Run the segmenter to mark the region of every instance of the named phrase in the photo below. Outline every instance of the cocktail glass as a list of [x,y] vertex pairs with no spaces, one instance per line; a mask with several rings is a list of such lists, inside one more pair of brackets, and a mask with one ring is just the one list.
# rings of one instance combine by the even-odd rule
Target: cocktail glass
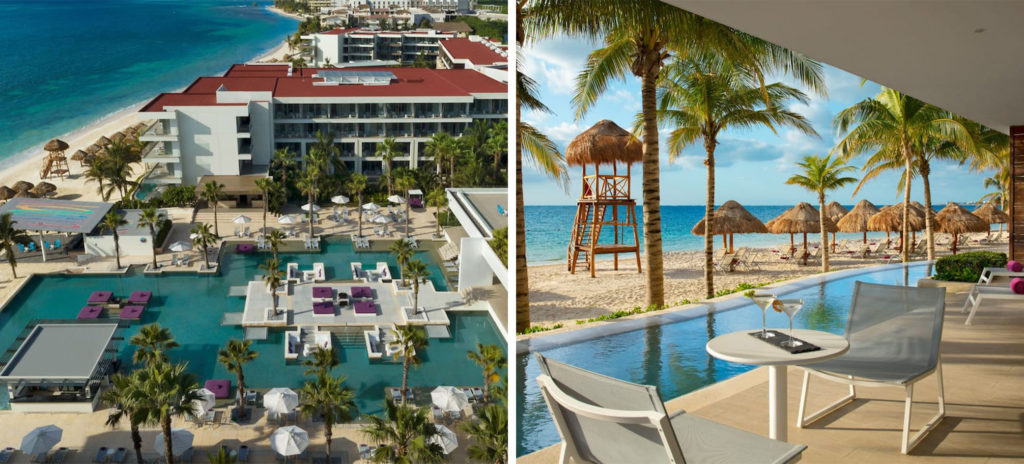
[[761,338],[766,339],[774,336],[774,334],[766,332],[766,312],[776,298],[775,294],[763,293],[755,293],[750,297],[762,310],[762,329]]
[[788,315],[790,324],[789,339],[781,342],[781,346],[792,347],[800,346],[803,342],[796,341],[793,335],[793,318],[797,312],[799,312],[804,303],[802,299],[781,299],[782,310]]

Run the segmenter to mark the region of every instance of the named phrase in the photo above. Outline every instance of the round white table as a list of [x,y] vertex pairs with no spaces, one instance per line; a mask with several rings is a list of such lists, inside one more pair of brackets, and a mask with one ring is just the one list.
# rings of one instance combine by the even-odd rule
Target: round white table
[[[729,333],[714,338],[707,343],[706,350],[713,357],[727,361],[753,365],[764,365],[769,367],[769,438],[787,441],[787,366],[809,364],[833,358],[843,354],[850,348],[845,337],[821,331],[801,329],[794,329],[793,336],[818,346],[820,350],[793,354],[750,335],[755,329]],[[775,329],[784,334],[789,334],[788,329]]]

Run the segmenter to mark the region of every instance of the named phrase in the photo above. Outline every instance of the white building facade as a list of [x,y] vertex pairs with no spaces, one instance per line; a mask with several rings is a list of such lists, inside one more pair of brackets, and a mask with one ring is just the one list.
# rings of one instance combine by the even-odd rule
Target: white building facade
[[454,33],[442,33],[428,29],[409,31],[385,31],[356,28],[332,29],[321,33],[302,36],[305,47],[304,57],[311,66],[325,66],[329,63],[336,65],[365,62],[387,62],[391,64],[411,65],[421,56],[431,63],[438,57],[438,43],[443,40],[455,37]]
[[394,137],[402,154],[394,159],[391,165],[417,168],[426,158],[426,142],[438,131],[458,136],[476,120],[494,121],[508,119],[507,84],[472,70],[435,70],[423,68],[292,69],[287,65],[235,65],[222,77],[202,77],[180,93],[162,94],[140,109],[140,119],[157,120],[139,139],[156,144],[143,155],[143,163],[154,170],[145,183],[194,185],[203,175],[235,175],[267,173],[275,149],[287,149],[299,160],[316,141],[316,133],[332,134],[342,162],[352,171],[374,176],[382,174],[383,162],[376,154],[376,143]]

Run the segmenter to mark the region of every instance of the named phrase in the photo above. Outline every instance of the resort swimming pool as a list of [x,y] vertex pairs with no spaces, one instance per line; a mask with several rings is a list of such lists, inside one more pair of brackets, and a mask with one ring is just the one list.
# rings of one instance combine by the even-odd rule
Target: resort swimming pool
[[[706,354],[705,343],[715,336],[739,330],[761,328],[761,309],[751,303],[738,308],[683,321],[658,325],[541,350],[545,356],[609,376],[641,384],[657,385],[663,400],[668,400],[748,371],[757,367],[718,360]],[[931,268],[922,262],[905,267],[901,266],[855,275],[785,293],[787,298],[803,298],[805,305],[794,319],[794,327],[819,330],[840,334],[844,332],[848,310],[855,282],[859,281],[898,285],[915,285],[917,280],[929,274]],[[517,355],[517,456],[533,452],[558,442],[558,435],[535,380],[540,371],[531,352]],[[769,310],[766,323],[770,327],[788,327],[788,317]]]
[[[243,338],[243,330],[236,326],[221,326],[223,312],[241,312],[245,298],[228,296],[230,286],[242,286],[260,272],[257,266],[268,258],[266,254],[242,255],[225,252],[221,262],[221,275],[171,274],[148,276],[134,270],[123,276],[48,275],[34,277],[0,314],[0,350],[6,350],[27,324],[36,319],[74,319],[93,290],[110,290],[120,298],[138,290],[151,290],[153,298],[142,319],[123,332],[126,341],[118,342],[118,354],[124,366],[130,366],[134,347],[126,342],[142,325],[156,322],[170,329],[181,346],[170,353],[171,361],[187,361],[191,372],[202,382],[209,379],[230,379],[234,387],[236,377],[216,362],[217,352],[230,338]],[[410,386],[477,385],[483,383],[480,368],[466,358],[466,351],[475,350],[477,343],[505,345],[504,339],[486,312],[449,312],[452,337],[448,339],[430,339],[430,345],[420,354],[423,364],[409,373]],[[389,362],[369,362],[362,340],[339,340],[333,342],[339,349],[341,363],[333,374],[347,376],[346,385],[354,389],[360,414],[377,413],[383,409],[384,387],[401,385],[401,364]],[[283,330],[271,330],[267,340],[254,342],[253,346],[261,355],[245,367],[246,384],[251,388],[300,387],[306,378],[300,362],[283,360]],[[356,261],[369,268],[379,261],[387,261],[393,270],[397,268],[394,258],[387,252],[355,252],[348,239],[333,239],[326,242],[321,253],[280,254],[282,263],[297,262],[301,268],[309,268],[313,262],[324,262],[328,279],[351,279],[349,262]],[[443,274],[428,251],[419,251],[416,257],[428,263],[432,281],[438,289],[446,289]],[[0,395],[0,408],[6,408],[6,395]]]

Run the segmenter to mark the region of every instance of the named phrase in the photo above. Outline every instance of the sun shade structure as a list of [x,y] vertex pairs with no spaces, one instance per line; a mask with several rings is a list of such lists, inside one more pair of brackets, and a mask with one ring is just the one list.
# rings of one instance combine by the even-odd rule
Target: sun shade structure
[[[581,166],[583,178],[581,195],[577,204],[577,211],[567,251],[568,270],[573,274],[581,261],[590,269],[591,277],[595,276],[596,254],[614,254],[614,269],[618,270],[620,253],[633,253],[636,258],[638,272],[642,272],[641,265],[635,200],[631,198],[631,164],[642,161],[643,150],[641,142],[634,136],[610,120],[602,120],[573,139],[566,148],[566,159],[569,165]],[[603,227],[611,227],[613,231],[612,243],[599,243]],[[611,165],[611,175],[599,173],[601,165]],[[618,163],[625,163],[626,170],[625,175],[619,175]],[[587,165],[593,165],[594,175],[587,175]],[[625,238],[632,232],[633,243],[626,243]]]
[[287,426],[276,429],[272,434],[270,438],[271,448],[277,453],[283,456],[292,456],[301,454],[309,445],[309,437],[307,431],[295,426]]
[[62,151],[66,150],[70,147],[67,143],[59,139],[52,139],[44,146],[44,150],[51,152]]
[[[726,238],[728,235],[728,252],[733,254],[733,234],[758,233],[768,233],[768,227],[736,201],[730,200],[721,205],[714,213],[713,228],[713,235],[723,235],[723,246],[726,246]],[[702,218],[691,230],[691,234],[703,236],[706,230],[706,218]]]
[[16,191],[19,192],[27,191],[33,188],[35,184],[22,180],[15,183],[12,188]]
[[103,358],[113,358],[113,354],[106,353],[119,326],[111,323],[85,323],[78,321],[74,324],[39,324],[35,326],[0,372],[0,382],[7,382],[13,385],[22,382],[55,388],[61,384],[83,386],[97,378],[97,367]]
[[[807,253],[807,233],[820,233],[821,229],[819,211],[807,202],[801,202],[781,215],[772,220],[766,225],[770,233],[779,234],[787,233],[791,235],[791,250],[794,250],[793,241],[793,234],[799,233],[803,234],[803,251],[805,256]],[[838,230],[837,225],[826,216],[824,226],[826,232],[834,232]]]
[[25,198],[16,197],[0,207],[0,214],[7,213],[12,213],[12,218],[15,222],[14,228],[22,230],[80,233],[87,233],[93,230],[112,207],[112,203]]
[[297,393],[288,388],[274,388],[264,394],[263,401],[264,406],[269,412],[277,414],[285,414],[290,412],[298,406],[299,402]]
[[6,186],[0,186],[0,201],[5,201],[10,199],[14,197],[18,192]]
[[867,244],[866,232],[871,230],[868,225],[870,218],[879,212],[879,208],[867,200],[861,200],[856,204],[854,208],[845,214],[842,218],[838,220],[837,225],[839,232],[850,233],[854,233],[859,232],[863,233],[863,242]]
[[55,425],[48,425],[35,428],[24,437],[20,446],[20,450],[27,455],[33,456],[48,452],[54,446],[62,440],[62,429]]
[[44,181],[34,186],[30,191],[30,192],[40,196],[45,196],[54,192],[58,189],[54,184]]
[[1007,223],[1009,219],[1009,215],[1002,211],[993,203],[986,203],[974,211],[973,214],[983,219],[990,224],[1002,224]]
[[934,218],[936,232],[948,233],[953,235],[953,239],[951,251],[955,255],[957,251],[957,246],[958,236],[963,233],[972,232],[987,232],[990,228],[987,222],[954,202],[950,202]]

